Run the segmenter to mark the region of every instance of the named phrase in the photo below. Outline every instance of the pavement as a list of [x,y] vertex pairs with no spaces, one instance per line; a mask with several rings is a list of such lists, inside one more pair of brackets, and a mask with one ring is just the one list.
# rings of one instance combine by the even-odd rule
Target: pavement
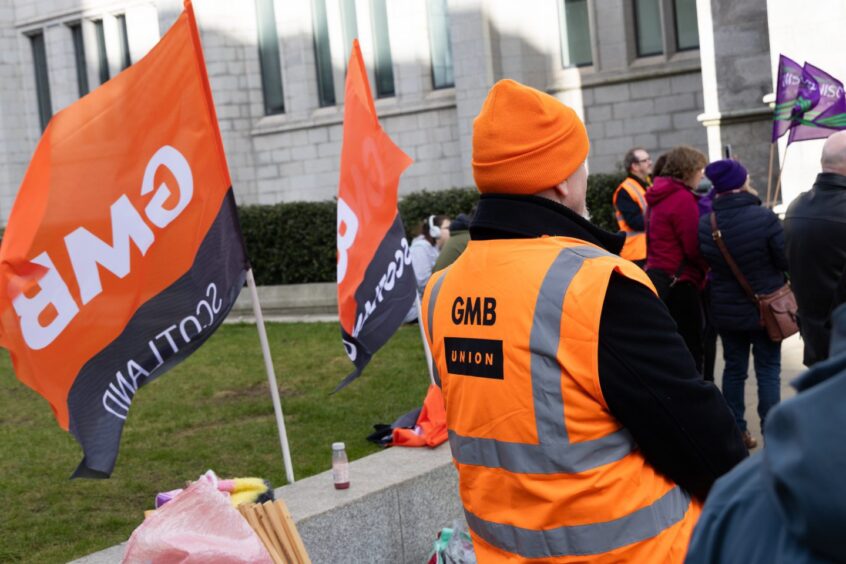
[[[282,315],[273,313],[266,315],[261,315],[266,323],[306,323],[339,322],[339,318],[337,314],[286,314]],[[232,313],[224,320],[224,324],[255,324],[255,317],[247,314],[236,314]]]
[[[802,364],[803,350],[803,343],[798,334],[782,342],[781,400],[783,401],[795,395],[795,390],[789,385],[795,378],[805,371],[806,367]],[[756,450],[760,449],[763,444],[759,419],[757,413],[757,387],[752,364],[752,359],[750,354],[750,365],[745,390],[745,401],[746,405],[745,416],[749,431],[758,441],[759,445]],[[722,348],[718,339],[718,346],[715,373],[715,382],[721,387],[722,375],[724,367]]]

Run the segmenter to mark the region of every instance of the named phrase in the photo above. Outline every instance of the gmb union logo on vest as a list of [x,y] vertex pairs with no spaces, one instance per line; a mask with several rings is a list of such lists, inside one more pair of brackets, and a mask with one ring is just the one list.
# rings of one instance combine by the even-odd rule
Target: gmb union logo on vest
[[[80,294],[80,304],[76,302],[64,278],[47,252],[43,252],[30,261],[45,268],[46,272],[39,281],[40,292],[30,297],[21,294],[11,302],[20,320],[21,333],[26,344],[31,350],[40,350],[48,346],[65,330],[80,311],[103,291],[99,270],[100,266],[122,280],[130,273],[130,240],[144,256],[155,241],[155,234],[147,222],[160,229],[165,228],[183,212],[193,198],[193,176],[188,162],[178,150],[167,144],[156,151],[146,166],[140,189],[141,195],[154,194],[142,212],[136,209],[126,195],[120,196],[110,207],[112,246],[101,240],[84,227],[78,227],[63,238]],[[173,207],[164,207],[172,194],[164,183],[154,188],[154,176],[159,167],[167,167],[178,185],[178,201]],[[49,323],[41,324],[44,317],[50,318]],[[54,316],[43,315],[52,309]]]
[[[445,337],[444,342],[448,372],[452,374],[479,377],[499,380],[504,379],[502,341],[490,339]],[[451,319],[454,325],[468,325],[493,326],[496,322],[496,299],[491,297],[459,297],[454,300],[451,309]]]

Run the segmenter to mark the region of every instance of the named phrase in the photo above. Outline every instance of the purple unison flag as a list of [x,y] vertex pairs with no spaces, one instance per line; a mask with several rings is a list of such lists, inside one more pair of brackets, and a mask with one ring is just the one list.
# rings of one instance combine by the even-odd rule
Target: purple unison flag
[[844,121],[846,110],[846,102],[843,84],[828,73],[806,62],[803,69],[803,77],[792,118],[797,123],[791,128],[788,144],[798,141],[826,138],[834,132],[846,128]]
[[791,120],[792,111],[798,95],[803,73],[802,67],[797,63],[784,55],[780,55],[776,88],[776,105],[773,119],[772,142],[774,142],[788,131],[794,124]]

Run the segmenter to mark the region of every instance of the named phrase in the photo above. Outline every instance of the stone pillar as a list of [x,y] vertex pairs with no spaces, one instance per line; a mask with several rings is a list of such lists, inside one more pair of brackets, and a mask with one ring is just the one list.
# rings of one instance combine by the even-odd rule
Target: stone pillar
[[771,109],[761,101],[771,88],[769,36],[766,4],[755,0],[701,0],[697,1],[705,112],[697,118],[707,128],[709,159],[720,159],[725,145],[731,145],[735,155],[748,169],[754,185],[759,191],[763,199],[766,195],[771,129]]
[[[27,118],[35,115],[34,119],[37,124],[35,110],[34,73],[31,62],[27,65],[22,64],[21,50],[30,48],[28,41],[15,28],[15,7],[12,2],[4,1],[0,3],[0,217],[4,225],[7,220],[20,183],[23,177],[26,165],[40,133],[38,128],[27,127]],[[25,59],[31,61],[31,56]]]

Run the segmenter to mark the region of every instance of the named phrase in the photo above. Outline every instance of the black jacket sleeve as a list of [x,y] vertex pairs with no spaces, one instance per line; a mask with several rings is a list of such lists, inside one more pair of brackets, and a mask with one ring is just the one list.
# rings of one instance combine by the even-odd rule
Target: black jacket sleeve
[[636,231],[644,231],[644,218],[639,206],[634,202],[625,190],[620,190],[616,201],[617,207],[620,212],[629,226]]
[[770,212],[770,224],[767,231],[769,249],[771,258],[776,268],[783,272],[788,272],[788,263],[785,252],[785,244],[784,231],[780,221],[774,213]]
[[[839,279],[835,288],[834,298],[833,303],[831,309],[832,311],[837,308],[840,304],[846,303],[846,270],[844,270]],[[831,324],[831,320],[829,316],[829,325]]]
[[601,389],[611,413],[630,431],[646,459],[659,471],[702,500],[716,479],[730,470],[748,454],[732,415],[719,390],[701,377],[665,305],[645,286],[614,273],[609,283],[600,322],[598,370]]

